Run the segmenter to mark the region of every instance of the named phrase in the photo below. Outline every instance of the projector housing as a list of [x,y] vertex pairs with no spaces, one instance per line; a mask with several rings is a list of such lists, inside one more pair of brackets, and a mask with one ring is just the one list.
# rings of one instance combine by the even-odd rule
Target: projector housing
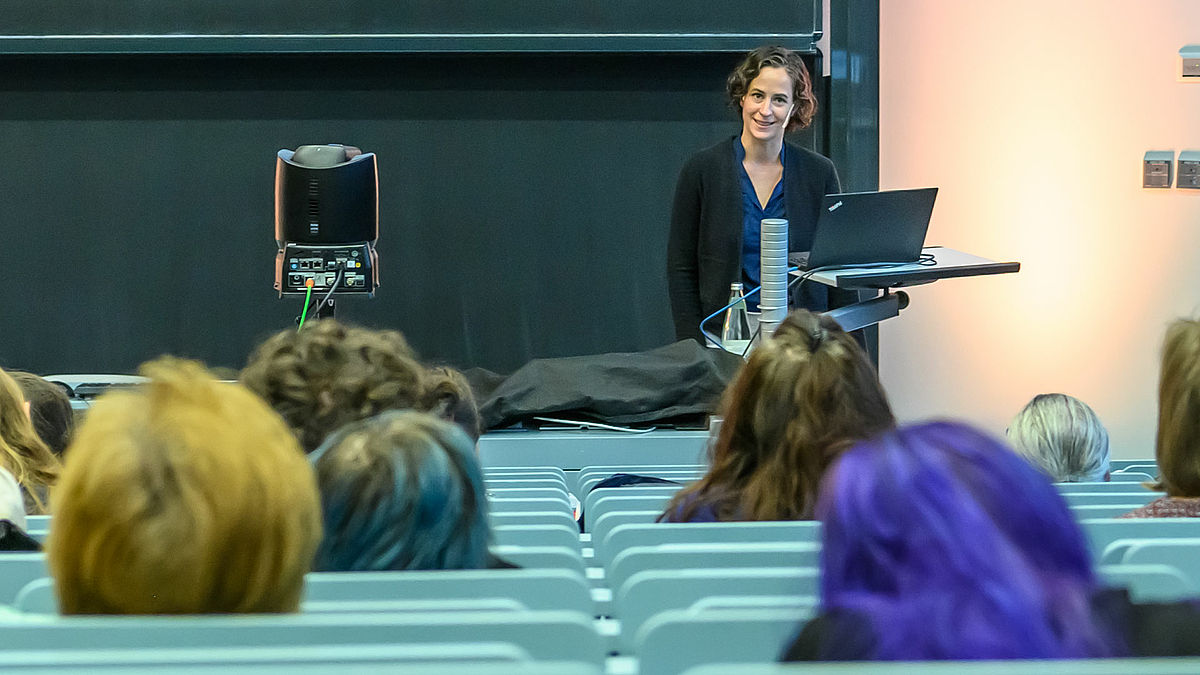
[[308,280],[313,280],[313,293],[327,293],[332,289],[336,295],[373,295],[379,283],[378,258],[375,247],[378,237],[378,184],[376,159],[373,153],[362,153],[355,147],[337,145],[300,146],[296,151],[280,150],[277,155],[275,187],[275,236],[277,243],[275,286],[280,295],[306,293]]

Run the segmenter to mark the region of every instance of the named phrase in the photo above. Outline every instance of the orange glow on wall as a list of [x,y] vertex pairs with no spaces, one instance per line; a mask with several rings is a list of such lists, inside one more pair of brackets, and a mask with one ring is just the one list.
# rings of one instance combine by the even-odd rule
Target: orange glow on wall
[[1110,430],[1115,457],[1147,457],[1153,454],[1158,351],[1165,325],[1175,317],[1200,312],[1200,194],[1185,190],[1141,189],[1140,161],[1145,151],[1200,149],[1200,84],[1179,83],[1174,73],[1178,48],[1200,41],[1200,4],[1192,0],[1049,0],[982,3],[953,0],[881,0],[881,188],[941,187],[927,241],[992,258],[1022,262],[1018,275],[947,281],[910,290],[913,306],[881,328],[881,374],[899,416],[907,420],[941,416],[962,417],[1002,433],[1012,415],[1034,394],[1058,391],[1078,396],[1093,406]]

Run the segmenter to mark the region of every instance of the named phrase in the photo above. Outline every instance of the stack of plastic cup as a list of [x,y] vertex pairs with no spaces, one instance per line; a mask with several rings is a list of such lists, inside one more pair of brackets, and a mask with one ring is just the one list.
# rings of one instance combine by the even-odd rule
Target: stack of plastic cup
[[788,221],[784,219],[763,219],[761,223],[760,237],[761,287],[759,302],[761,335],[764,339],[770,337],[787,315],[788,307],[787,293],[788,279]]

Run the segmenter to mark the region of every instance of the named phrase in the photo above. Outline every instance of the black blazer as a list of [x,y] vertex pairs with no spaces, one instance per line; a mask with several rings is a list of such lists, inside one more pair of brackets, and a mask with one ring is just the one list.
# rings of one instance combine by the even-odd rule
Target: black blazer
[[[673,204],[667,259],[669,292],[677,339],[693,338],[704,343],[699,327],[700,320],[726,305],[731,283],[742,280],[743,206],[740,173],[735,165],[734,136],[695,154],[685,163],[679,178]],[[789,251],[809,251],[823,195],[841,192],[834,164],[829,159],[788,142],[784,154],[784,193],[786,214],[789,221]],[[828,308],[828,296],[819,284],[807,284],[793,303],[819,312]],[[714,326],[709,332],[719,332],[720,326]]]

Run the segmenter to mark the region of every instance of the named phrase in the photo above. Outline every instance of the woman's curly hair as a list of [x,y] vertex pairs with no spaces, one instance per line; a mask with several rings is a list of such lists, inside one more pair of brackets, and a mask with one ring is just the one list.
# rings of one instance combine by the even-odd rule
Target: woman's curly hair
[[286,329],[271,337],[255,350],[240,377],[243,384],[260,396],[284,418],[306,452],[314,451],[329,434],[347,424],[371,417],[385,410],[416,408],[422,396],[424,370],[400,332],[348,326],[328,319],[309,324],[302,330]]
[[789,132],[804,129],[812,123],[817,110],[817,104],[808,70],[800,56],[794,51],[778,46],[764,46],[750,52],[728,77],[727,89],[730,105],[739,109],[751,83],[765,67],[783,68],[788,74],[793,84],[793,99],[795,106],[784,130]]

